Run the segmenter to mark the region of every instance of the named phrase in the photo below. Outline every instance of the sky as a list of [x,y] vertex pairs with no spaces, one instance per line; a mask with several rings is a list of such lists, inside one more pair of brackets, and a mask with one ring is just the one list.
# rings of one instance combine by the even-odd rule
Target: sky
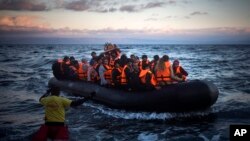
[[125,44],[218,44],[250,44],[250,0],[0,0],[0,43],[63,43],[90,44],[110,42]]

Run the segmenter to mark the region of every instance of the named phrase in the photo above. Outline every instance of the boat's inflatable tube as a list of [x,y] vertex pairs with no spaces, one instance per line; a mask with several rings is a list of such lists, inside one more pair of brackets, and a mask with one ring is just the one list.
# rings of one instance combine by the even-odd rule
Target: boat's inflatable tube
[[120,109],[141,111],[168,112],[182,112],[199,110],[203,110],[208,108],[215,103],[218,97],[219,92],[216,86],[210,82],[201,80],[195,80],[187,82],[169,85],[159,90],[139,92],[128,92],[121,90],[102,87],[96,84],[92,83],[77,81],[60,81],[53,77],[49,82],[49,86],[55,86],[60,87],[62,91],[64,91],[80,96],[86,96],[93,92],[97,93],[93,99],[94,100],[104,104],[112,108],[116,108]]

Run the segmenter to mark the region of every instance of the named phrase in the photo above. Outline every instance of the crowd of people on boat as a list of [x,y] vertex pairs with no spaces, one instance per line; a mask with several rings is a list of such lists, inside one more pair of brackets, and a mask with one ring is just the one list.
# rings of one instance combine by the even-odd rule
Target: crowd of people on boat
[[180,65],[179,60],[174,60],[172,64],[168,55],[163,55],[161,58],[157,55],[154,56],[152,61],[149,60],[147,55],[142,55],[141,59],[137,56],[133,54],[128,57],[124,54],[121,55],[121,52],[117,45],[109,43],[104,44],[104,52],[100,53],[98,56],[96,52],[91,53],[92,59],[88,62],[84,57],[81,61],[77,61],[73,56],[70,57],[66,56],[62,59],[58,59],[52,66],[53,73],[56,78],[60,80],[71,80],[78,81],[76,80],[91,82],[96,83],[102,86],[112,87],[125,89],[130,91],[133,90],[150,90],[157,89],[170,84],[186,81],[188,74]]

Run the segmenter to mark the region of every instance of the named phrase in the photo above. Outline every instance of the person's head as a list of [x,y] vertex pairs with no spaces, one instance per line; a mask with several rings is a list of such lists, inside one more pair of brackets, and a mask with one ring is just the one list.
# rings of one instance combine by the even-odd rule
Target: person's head
[[163,57],[161,58],[160,58],[156,65],[155,70],[160,71],[164,71],[166,69],[165,60]]
[[73,60],[75,61],[72,61],[72,65],[76,68],[78,69],[79,68],[79,64],[77,60]]
[[159,60],[159,56],[158,55],[154,55],[153,59],[154,57],[154,61],[158,61]]
[[138,62],[133,62],[133,68],[137,70],[139,70]]
[[81,62],[84,64],[88,63],[87,62],[87,59],[83,58],[82,58]]
[[96,56],[96,52],[92,51],[94,52],[91,52],[92,59],[93,58],[97,57]]
[[127,62],[127,66],[132,67],[133,61],[132,59],[128,59]]
[[142,61],[147,61],[147,57],[148,59],[147,55],[142,55],[141,59],[142,57]]
[[103,58],[103,63],[104,65],[108,65],[108,59],[106,57],[104,60]]
[[149,65],[147,64],[143,64],[142,67],[143,70],[149,69]]
[[76,59],[72,56],[69,58],[71,62],[72,62]]
[[127,58],[126,54],[122,54],[120,60],[120,62],[119,62],[122,67],[127,64],[127,62],[128,58]]
[[130,57],[130,59],[135,60],[136,58],[137,57],[133,54],[131,54]]
[[162,59],[166,62],[167,61],[169,61],[169,56],[167,55],[163,55]]
[[178,67],[179,65],[179,60],[174,60],[173,65],[174,67]]
[[51,95],[59,96],[60,94],[60,88],[58,87],[53,86],[52,88],[51,86]]
[[65,62],[69,61],[69,57],[68,56],[64,56],[63,61]]

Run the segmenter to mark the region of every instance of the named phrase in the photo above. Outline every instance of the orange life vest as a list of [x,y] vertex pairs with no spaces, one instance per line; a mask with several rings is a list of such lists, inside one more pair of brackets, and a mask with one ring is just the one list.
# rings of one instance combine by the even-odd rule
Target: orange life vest
[[126,64],[123,68],[121,75],[121,85],[126,85],[127,84],[127,80],[125,72],[125,70],[127,67],[127,66]]
[[[142,67],[142,62],[141,60],[138,64],[140,71],[143,70]],[[149,64],[149,61],[147,59],[146,64]]]
[[180,76],[182,76],[182,78],[185,82],[187,78],[186,76],[182,74],[180,70],[181,66],[179,66],[176,68],[175,75]]
[[87,80],[87,71],[85,70],[83,70],[83,65],[85,65],[81,62],[79,62],[79,64],[78,75],[80,80]]
[[140,74],[139,75],[140,78],[142,83],[145,84],[146,82],[146,77],[147,73],[150,73],[151,75],[150,83],[154,86],[157,84],[156,80],[154,76],[154,75],[150,70],[146,69],[147,70],[141,70]]
[[111,84],[112,78],[111,73],[112,75],[112,67],[111,67],[108,65],[103,65],[103,67],[107,70],[104,72],[104,76],[105,80],[107,80],[109,84]]
[[169,61],[167,62],[165,62],[166,69],[164,70],[156,70],[156,78],[157,82],[170,82],[171,80],[171,71],[170,73],[171,62]]

